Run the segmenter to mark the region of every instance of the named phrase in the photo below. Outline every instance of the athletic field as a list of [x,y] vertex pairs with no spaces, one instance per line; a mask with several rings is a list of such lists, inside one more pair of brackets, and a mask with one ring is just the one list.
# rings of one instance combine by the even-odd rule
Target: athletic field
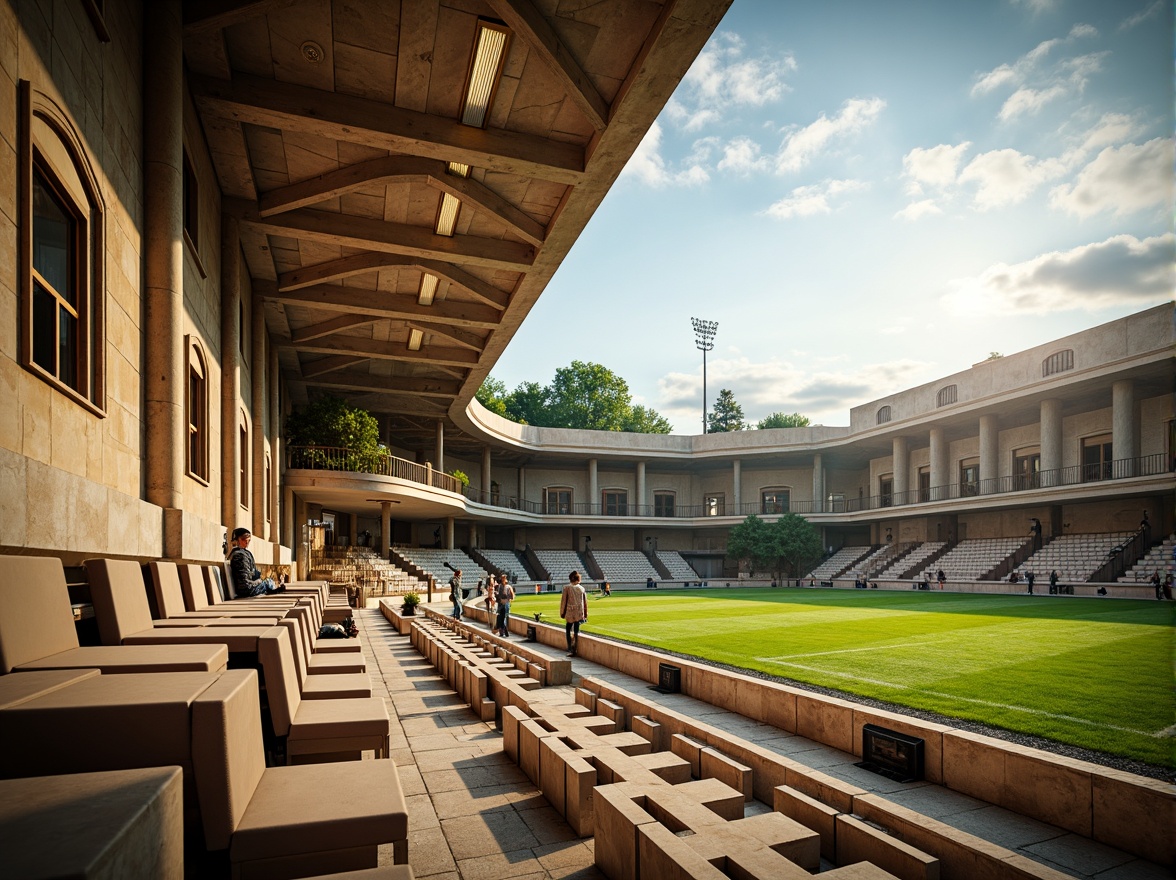
[[[1166,766],[1174,766],[1173,605],[1167,602],[924,592],[831,591],[807,589],[712,589],[626,593],[591,598],[585,633],[605,635],[848,692]],[[559,594],[519,595],[511,611],[524,615],[544,611],[544,619],[558,624]]]

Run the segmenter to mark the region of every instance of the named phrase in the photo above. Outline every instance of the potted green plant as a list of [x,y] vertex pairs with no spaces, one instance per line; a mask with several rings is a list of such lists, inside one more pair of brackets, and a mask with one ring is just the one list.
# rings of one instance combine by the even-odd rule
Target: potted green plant
[[403,595],[402,604],[402,613],[406,616],[411,616],[415,615],[415,611],[421,600],[419,594],[415,592],[409,592]]

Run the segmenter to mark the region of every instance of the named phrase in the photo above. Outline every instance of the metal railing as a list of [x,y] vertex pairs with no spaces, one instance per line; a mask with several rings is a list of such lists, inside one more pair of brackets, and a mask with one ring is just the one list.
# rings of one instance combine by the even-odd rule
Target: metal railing
[[292,468],[368,473],[408,480],[461,494],[472,503],[533,514],[575,517],[624,517],[681,519],[760,516],[771,516],[787,513],[806,515],[829,513],[849,513],[1054,488],[1139,477],[1161,475],[1168,472],[1167,456],[1163,453],[1090,465],[1079,465],[1027,475],[1019,475],[854,498],[819,501],[776,500],[735,503],[711,502],[700,504],[664,506],[613,503],[607,504],[580,502],[553,504],[521,498],[498,491],[485,492],[435,468],[384,454],[360,455],[345,449],[326,447],[293,447],[287,450],[287,467]]

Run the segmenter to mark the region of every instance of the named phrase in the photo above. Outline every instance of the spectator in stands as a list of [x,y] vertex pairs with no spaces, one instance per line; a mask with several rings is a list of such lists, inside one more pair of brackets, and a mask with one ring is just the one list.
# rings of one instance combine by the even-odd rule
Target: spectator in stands
[[1163,589],[1164,598],[1168,600],[1173,600],[1173,576],[1172,572],[1168,572],[1164,580]]
[[1041,549],[1042,545],[1041,534],[1042,536],[1042,527],[1039,518],[1032,518],[1031,534],[1033,537],[1033,548],[1035,551]]
[[1027,570],[1026,575],[1027,591],[1029,595],[1033,594],[1033,588],[1035,580],[1035,576],[1031,570]]
[[946,578],[945,572],[941,568],[937,572],[937,580],[940,590],[944,589]]
[[1058,579],[1058,572],[1052,569],[1049,578],[1050,593],[1054,595],[1057,591]]
[[462,569],[453,569],[453,575],[450,580],[449,584],[451,588],[450,599],[453,604],[453,618],[459,621],[462,617],[463,611]]
[[1015,584],[1019,582],[1019,577],[1017,572],[1014,568],[1014,570],[1010,572],[1008,580],[1009,584]]
[[285,585],[276,585],[272,579],[263,577],[261,572],[257,569],[254,558],[248,547],[252,536],[248,528],[240,527],[232,532],[232,549],[229,556],[230,569],[235,592],[239,596],[258,596],[285,591]]
[[572,571],[569,576],[569,583],[563,588],[560,607],[560,617],[565,620],[565,631],[569,657],[575,656],[577,651],[578,637],[581,623],[588,619],[587,596],[585,591],[581,584],[581,577],[578,571]]
[[1158,569],[1153,571],[1153,574],[1150,580],[1155,592],[1155,598],[1159,600],[1163,599],[1163,584]]
[[499,574],[496,590],[496,599],[497,611],[495,633],[505,638],[510,638],[509,627],[508,623],[509,619],[511,602],[515,596],[515,592],[505,574]]

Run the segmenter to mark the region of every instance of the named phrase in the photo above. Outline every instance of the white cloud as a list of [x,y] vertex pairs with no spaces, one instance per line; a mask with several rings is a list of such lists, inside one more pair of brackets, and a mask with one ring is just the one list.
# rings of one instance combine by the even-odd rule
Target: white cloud
[[895,218],[909,221],[914,221],[926,216],[943,214],[941,208],[931,199],[925,199],[908,205],[894,215]]
[[1167,234],[1142,240],[1130,235],[1118,235],[1101,242],[1080,246],[1064,252],[1050,252],[1018,264],[995,264],[976,277],[952,281],[950,292],[941,298],[946,307],[958,314],[1046,314],[1079,309],[1089,311],[1115,306],[1141,307],[1170,299],[1176,282],[1176,234]]
[[686,186],[699,185],[709,180],[709,174],[700,163],[687,161],[684,168],[677,170],[672,170],[660,151],[662,132],[660,124],[655,121],[624,168],[622,176],[631,176],[652,187],[661,187],[675,185]]
[[778,58],[745,58],[743,40],[732,32],[721,32],[714,35],[701,52],[683,79],[675,96],[667,107],[669,117],[685,131],[696,131],[719,120],[733,106],[761,106],[779,99],[790,90],[784,78],[798,68],[795,59],[791,54]]
[[1066,90],[1059,84],[1046,89],[1019,88],[1004,102],[998,115],[1003,122],[1024,114],[1035,114],[1047,103],[1062,97],[1066,94]]
[[1173,204],[1173,186],[1172,169],[1176,156],[1172,138],[1156,138],[1141,145],[1132,143],[1103,149],[1077,176],[1071,184],[1057,186],[1050,193],[1050,206],[1084,218],[1106,210],[1118,216],[1158,206],[1170,210]]
[[831,201],[841,196],[867,188],[866,184],[856,180],[846,179],[842,180],[827,180],[817,184],[799,187],[792,190],[790,195],[773,203],[763,213],[777,219],[785,219],[831,213],[832,209]]
[[722,149],[723,155],[717,166],[719,170],[745,174],[764,171],[770,166],[770,160],[762,154],[762,150],[758,144],[749,138],[745,137],[739,137],[727,143]]
[[1137,26],[1146,20],[1159,13],[1163,8],[1163,0],[1155,0],[1149,6],[1123,20],[1117,28],[1121,31],[1130,30]]
[[1079,154],[1087,154],[1116,143],[1121,143],[1128,140],[1141,131],[1141,127],[1136,119],[1126,114],[1116,113],[1108,113],[1103,115],[1095,125],[1085,133]]
[[984,211],[1020,203],[1042,184],[1056,178],[1066,171],[1064,163],[1057,159],[1038,160],[1034,157],[1012,149],[1001,149],[977,155],[959,174],[959,183],[975,183],[977,188],[972,202],[978,210]]
[[822,114],[817,120],[802,128],[791,131],[786,135],[776,161],[777,172],[792,172],[801,169],[833,142],[861,131],[873,123],[885,107],[887,102],[879,98],[853,98],[844,103],[841,110],[831,119]]
[[942,189],[956,182],[960,162],[972,143],[966,141],[954,146],[942,144],[929,148],[914,148],[903,157],[903,175],[908,181],[908,192],[913,195],[922,194],[924,185]]
[[1011,0],[1015,5],[1027,7],[1034,16],[1053,9],[1057,4],[1058,0]]
[[972,97],[981,97],[1006,88],[1012,89],[1012,93],[1003,103],[998,117],[1006,122],[1025,114],[1037,113],[1046,104],[1083,91],[1092,75],[1101,71],[1103,62],[1109,53],[1099,52],[1059,58],[1050,65],[1049,60],[1061,50],[1077,41],[1095,38],[1100,34],[1093,26],[1079,23],[1073,26],[1065,38],[1045,40],[1012,63],[1003,63],[989,71],[978,74],[971,90]]

